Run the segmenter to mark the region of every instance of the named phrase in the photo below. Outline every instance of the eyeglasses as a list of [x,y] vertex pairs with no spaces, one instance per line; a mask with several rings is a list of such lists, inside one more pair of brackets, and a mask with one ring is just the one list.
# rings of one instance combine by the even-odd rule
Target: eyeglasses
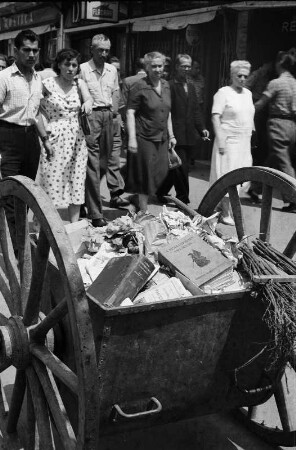
[[30,54],[32,51],[34,55],[38,54],[40,51],[40,49],[38,48],[30,49],[32,48],[22,47],[20,50],[25,53],[28,54]]
[[238,76],[238,78],[243,78],[247,79],[248,77],[248,75],[243,75],[241,74],[236,76]]
[[102,54],[103,53],[109,54],[110,50],[109,49],[95,48],[94,47],[94,51],[98,51],[97,52]]

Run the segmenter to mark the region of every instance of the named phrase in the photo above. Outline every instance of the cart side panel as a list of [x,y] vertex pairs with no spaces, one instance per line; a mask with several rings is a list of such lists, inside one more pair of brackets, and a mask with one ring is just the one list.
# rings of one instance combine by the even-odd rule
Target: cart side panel
[[[145,420],[141,419],[141,427],[156,422],[166,422],[230,409],[237,406],[258,403],[265,400],[266,395],[246,396],[234,386],[234,369],[245,363],[261,350],[270,337],[269,332],[262,322],[263,307],[258,300],[246,293],[237,295],[222,295],[218,297],[205,296],[172,302],[165,302],[151,308],[122,308],[109,314],[94,301],[90,299],[90,306],[96,345],[99,374],[101,410],[101,432],[112,432],[131,427],[137,423],[137,419],[123,419],[118,415],[115,423],[110,419],[113,405],[118,404],[125,413],[131,414],[146,410],[150,398],[155,397],[162,403],[162,412]],[[249,388],[255,388],[261,383],[262,373],[266,364],[266,353],[239,372],[239,383]],[[102,333],[102,315],[104,324]]]

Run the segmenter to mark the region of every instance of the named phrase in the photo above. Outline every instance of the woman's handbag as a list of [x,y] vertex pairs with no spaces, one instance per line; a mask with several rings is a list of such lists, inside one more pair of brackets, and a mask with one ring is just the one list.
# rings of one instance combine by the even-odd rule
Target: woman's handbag
[[78,117],[80,125],[83,131],[84,135],[86,135],[86,136],[91,134],[90,125],[88,118],[86,113],[80,109],[79,111],[79,115]]
[[182,164],[181,158],[179,156],[173,148],[171,148],[170,150],[169,148],[168,154],[169,166],[169,170],[171,170],[180,167]]
[[[83,110],[82,112],[81,107],[78,114],[78,119],[81,127],[85,136],[87,136],[91,134],[91,130],[89,120],[87,115]],[[76,79],[75,82],[77,86],[78,91],[81,105],[82,105],[83,101],[81,92],[80,87],[78,81],[78,79]]]

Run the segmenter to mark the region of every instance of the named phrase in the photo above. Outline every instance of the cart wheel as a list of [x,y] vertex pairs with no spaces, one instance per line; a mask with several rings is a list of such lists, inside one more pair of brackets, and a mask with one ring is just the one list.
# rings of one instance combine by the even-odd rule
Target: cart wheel
[[[64,449],[97,449],[98,423],[99,414],[97,387],[95,347],[85,290],[74,253],[61,219],[45,192],[30,179],[20,176],[6,178],[0,181],[0,196],[3,201],[7,195],[13,198],[15,207],[16,237],[16,247],[12,247],[12,242],[3,206],[0,206],[0,238],[3,263],[0,267],[0,288],[2,295],[0,321],[0,358],[1,376],[7,367],[16,368],[16,372],[10,404],[7,413],[7,432],[12,434],[16,431],[21,412],[25,409],[26,449],[34,449],[37,440],[40,449],[53,449],[55,438]],[[46,317],[40,310],[43,299],[48,294],[47,277],[49,256],[56,261],[64,294],[64,299],[49,310]],[[71,345],[74,353],[74,364],[71,368],[54,354],[53,331],[63,320],[69,323]],[[40,224],[40,231],[33,244],[29,234],[28,211],[33,213]],[[68,391],[75,399],[71,409],[75,411],[77,418],[77,424],[70,423],[70,408],[63,403],[61,389]],[[2,399],[5,405],[5,394],[2,388]],[[18,259],[14,256],[17,245]],[[35,437],[35,428],[39,431]]]
[[[257,237],[264,241],[269,242],[272,214],[272,201],[274,193],[284,193],[286,198],[290,202],[296,203],[296,180],[289,176],[277,170],[263,167],[248,167],[234,170],[220,178],[208,191],[202,200],[197,212],[206,217],[210,216],[224,196],[228,193],[232,209],[238,240],[249,234],[245,228],[243,211],[238,192],[237,187],[243,183],[249,181],[262,183],[262,201],[260,219],[260,223]],[[282,428],[268,426],[268,419],[260,418],[261,423],[255,420],[259,416],[258,411],[262,406],[257,406],[240,409],[234,414],[240,419],[254,432],[261,436],[264,440],[275,445],[294,446],[296,441],[295,396],[293,402],[293,397],[295,394],[295,375],[296,359],[289,362],[293,368],[287,367],[285,372],[290,374],[284,376],[277,387],[274,393],[275,401],[280,419]],[[293,258],[296,251],[296,231],[292,237],[287,236],[287,243],[285,249],[280,250],[288,257]],[[290,387],[286,388],[290,380],[293,380]]]

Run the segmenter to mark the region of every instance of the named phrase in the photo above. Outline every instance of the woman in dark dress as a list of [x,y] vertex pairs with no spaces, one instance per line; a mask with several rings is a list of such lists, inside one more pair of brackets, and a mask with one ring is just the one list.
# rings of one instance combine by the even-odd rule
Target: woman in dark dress
[[127,127],[128,133],[127,192],[138,193],[140,211],[146,214],[149,195],[155,194],[158,188],[166,177],[168,170],[168,149],[173,148],[177,143],[173,134],[170,110],[171,104],[170,88],[168,82],[162,78],[165,59],[164,55],[158,52],[151,52],[144,56],[145,69],[148,77],[144,77],[134,84],[129,94],[127,109]]

